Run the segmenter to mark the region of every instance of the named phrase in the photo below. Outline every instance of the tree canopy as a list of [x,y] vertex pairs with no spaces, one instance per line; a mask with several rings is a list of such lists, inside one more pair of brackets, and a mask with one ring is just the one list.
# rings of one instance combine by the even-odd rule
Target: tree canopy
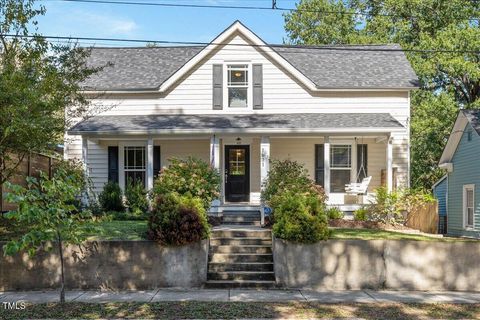
[[75,43],[53,44],[37,33],[37,17],[45,13],[44,7],[36,5],[33,0],[0,0],[0,185],[9,179],[15,172],[24,157],[31,152],[47,153],[63,141],[65,129],[71,124],[71,120],[85,114],[89,102],[81,92],[80,83],[99,69],[86,67],[86,60],[90,50],[78,47]]
[[[413,187],[429,188],[443,173],[438,167],[438,162],[459,108],[480,108],[480,29],[479,25],[480,9],[480,2],[472,0],[344,0],[301,0],[297,5],[298,10],[285,14],[286,42],[293,44],[317,45],[324,44],[363,44],[398,43],[407,50],[406,54],[420,80],[421,90],[412,92],[411,141],[412,171],[411,182]],[[451,51],[457,52],[438,52],[438,50]],[[425,51],[407,51],[412,49]]]

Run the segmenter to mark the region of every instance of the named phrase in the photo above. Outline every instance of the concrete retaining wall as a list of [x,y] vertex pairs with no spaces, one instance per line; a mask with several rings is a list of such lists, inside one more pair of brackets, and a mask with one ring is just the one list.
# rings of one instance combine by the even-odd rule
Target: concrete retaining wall
[[362,240],[331,240],[310,245],[305,245],[286,242],[279,239],[274,239],[274,255],[276,280],[279,284],[291,288],[306,288],[328,290],[361,289],[426,290],[457,290],[480,291],[480,242],[440,242],[377,240],[366,241]]
[[[208,241],[204,240],[198,243],[177,247],[163,247],[154,242],[146,241],[103,241],[87,243],[88,251],[80,252],[76,246],[69,247],[65,250],[66,266],[66,287],[74,289],[111,289],[116,290],[137,289],[151,289],[159,287],[199,287],[206,281],[207,267]],[[30,290],[35,289],[58,288],[60,276],[59,267],[60,262],[57,251],[43,252],[31,259],[25,253],[4,257],[2,248],[4,243],[0,243],[0,291],[7,290]]]

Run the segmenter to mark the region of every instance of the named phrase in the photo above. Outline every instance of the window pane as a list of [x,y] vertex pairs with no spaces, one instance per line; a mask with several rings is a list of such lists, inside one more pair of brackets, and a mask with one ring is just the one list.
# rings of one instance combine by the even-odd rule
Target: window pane
[[128,183],[132,182],[137,183],[141,183],[145,188],[145,172],[143,171],[125,171],[125,187]]
[[239,88],[231,87],[228,92],[229,94],[229,107],[247,107],[247,88]]
[[468,208],[472,207],[472,209],[474,205],[473,204],[473,189],[467,189],[466,192],[466,199],[467,197],[466,201],[467,205]]
[[332,170],[330,171],[331,177],[331,192],[344,192],[345,190],[345,184],[349,184],[350,182],[350,169],[346,169],[348,170]]
[[472,226],[473,226],[473,208],[467,208],[467,225]]
[[350,168],[351,166],[351,146],[349,145],[334,145],[331,149],[331,167],[344,168]]
[[230,149],[229,152],[229,162],[230,170],[229,174],[232,175],[245,175],[246,170],[245,163],[245,149]]
[[247,85],[248,83],[248,74],[247,70],[229,70],[229,85]]

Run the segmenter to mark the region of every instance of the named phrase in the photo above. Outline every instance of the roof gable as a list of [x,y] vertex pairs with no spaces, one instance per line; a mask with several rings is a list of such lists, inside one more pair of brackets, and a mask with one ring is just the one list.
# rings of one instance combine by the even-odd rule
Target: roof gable
[[450,135],[439,162],[439,165],[443,165],[451,162],[454,156],[463,135],[466,130],[467,126],[471,128],[476,134],[480,136],[480,109],[478,110],[461,110],[458,115]]
[[[394,50],[402,49],[397,45],[369,46],[328,46],[308,48],[304,47],[269,45],[240,22],[236,21],[206,46],[189,46],[142,48],[93,48],[89,64],[95,66],[100,66],[112,61],[113,66],[108,66],[102,71],[88,79],[84,84],[85,90],[102,91],[126,91],[165,92],[186,75],[207,57],[228,44],[234,35],[239,35],[274,62],[281,66],[308,89],[313,91],[346,89],[351,90],[360,90],[397,89],[408,90],[418,87],[418,80],[403,52]],[[371,48],[382,49],[387,51],[375,51]]]

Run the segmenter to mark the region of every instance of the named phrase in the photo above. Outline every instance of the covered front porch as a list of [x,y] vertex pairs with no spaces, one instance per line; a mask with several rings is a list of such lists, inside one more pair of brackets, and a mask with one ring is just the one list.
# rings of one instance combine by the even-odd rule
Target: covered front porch
[[[407,186],[409,173],[408,133],[407,128],[389,114],[381,113],[358,114],[312,113],[285,114],[235,114],[181,115],[97,116],[79,123],[67,133],[81,138],[82,159],[94,185],[95,191],[100,192],[107,181],[115,180],[123,189],[128,178],[140,179],[148,190],[153,187],[154,179],[162,167],[167,167],[171,157],[183,158],[193,156],[207,161],[221,173],[222,183],[220,199],[215,203],[216,208],[226,205],[259,205],[262,185],[268,175],[271,160],[292,159],[304,165],[315,182],[324,187],[330,205],[341,206],[353,205],[368,201],[368,197],[377,187],[384,185],[390,190],[400,186]],[[359,197],[345,193],[345,185],[372,176],[365,197]]]
[[[114,180],[123,188],[129,178],[141,180],[147,189],[152,189],[155,177],[161,168],[169,165],[171,157],[184,158],[191,156],[207,161],[221,173],[222,181],[221,196],[215,204],[221,208],[227,205],[242,207],[260,205],[261,187],[268,175],[270,160],[292,159],[306,166],[311,178],[324,187],[330,205],[344,206],[345,210],[366,201],[375,188],[385,184],[390,191],[399,184],[398,168],[393,165],[393,143],[389,133],[370,135],[339,135],[334,133],[327,135],[275,135],[221,134],[189,136],[121,137],[82,137],[82,156],[95,190],[99,193],[107,181]],[[345,193],[345,184],[358,181],[367,176],[372,177],[367,194],[362,197]]]

